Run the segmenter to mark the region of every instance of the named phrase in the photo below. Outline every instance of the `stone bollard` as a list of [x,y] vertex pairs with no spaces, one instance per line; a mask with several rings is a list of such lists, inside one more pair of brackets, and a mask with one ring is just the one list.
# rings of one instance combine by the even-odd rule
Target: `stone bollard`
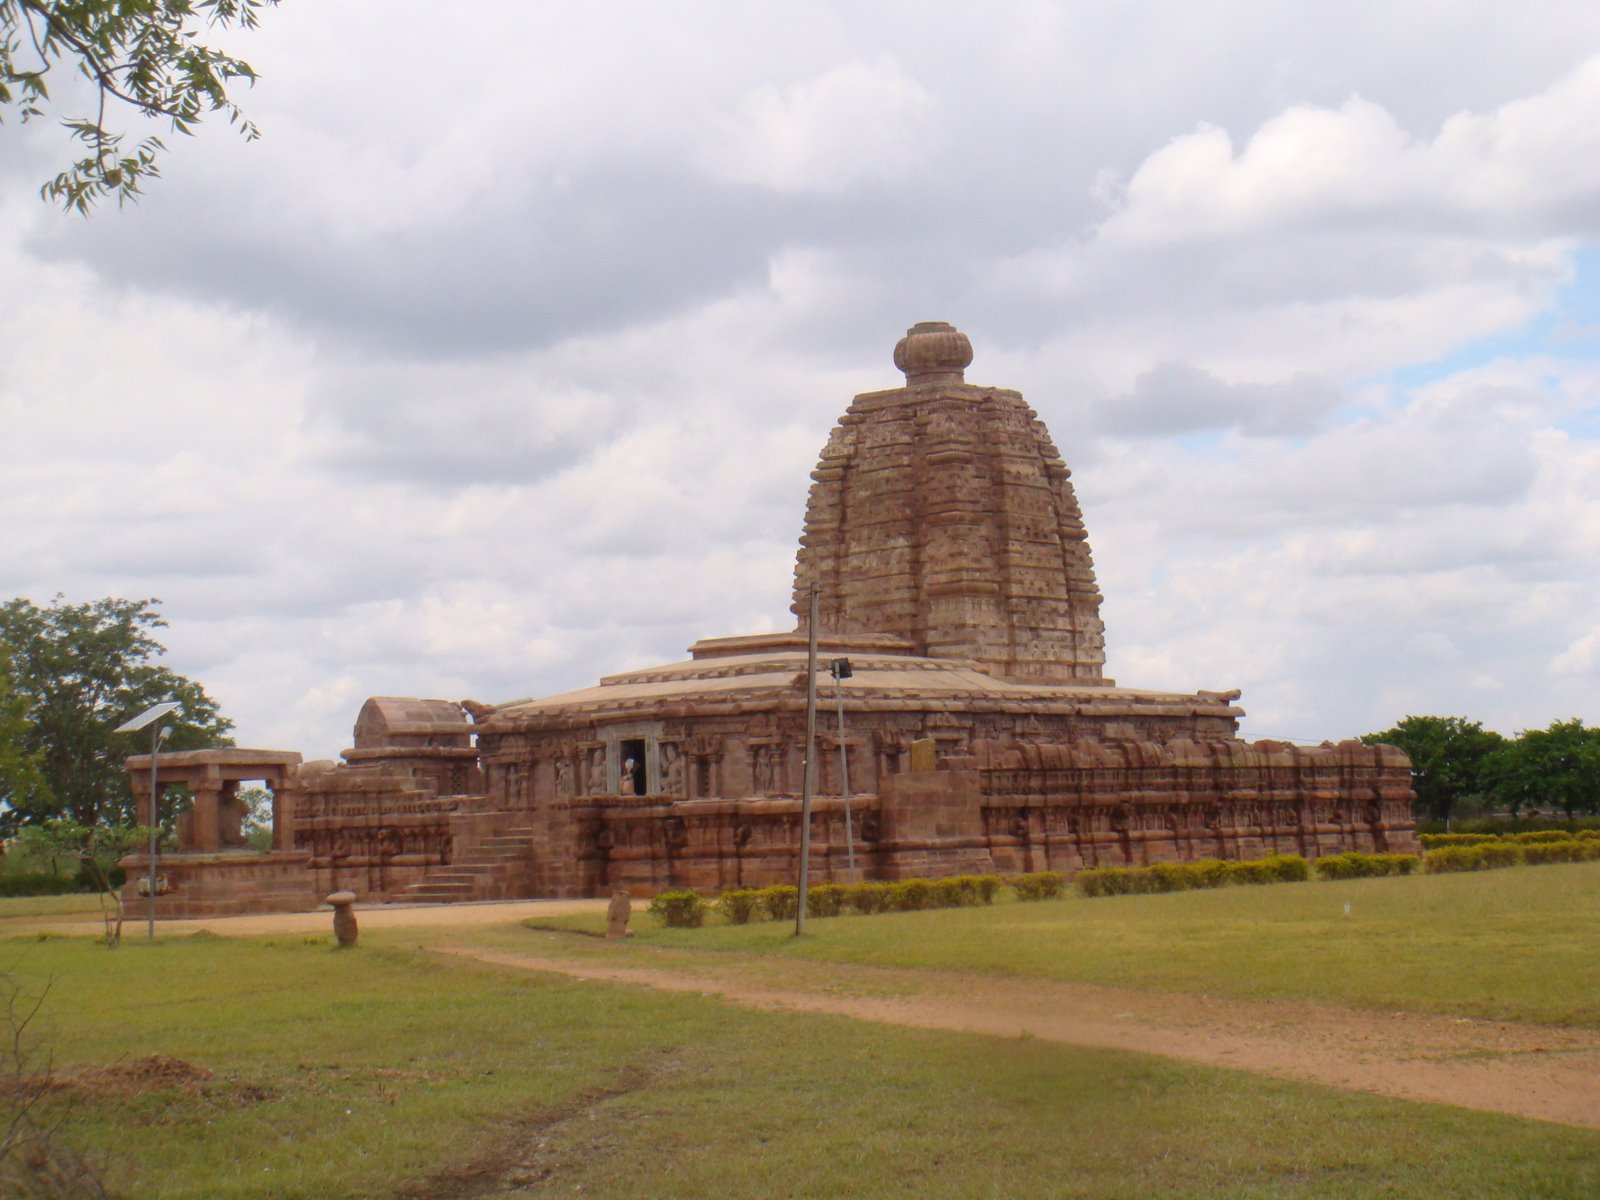
[[333,928],[340,949],[356,947],[358,938],[358,927],[353,905],[356,899],[355,893],[348,891],[339,891],[328,896],[325,901],[334,907]]
[[629,893],[625,888],[617,887],[613,892],[607,911],[607,928],[606,939],[611,940],[621,940],[629,936],[627,927],[631,914],[631,899]]

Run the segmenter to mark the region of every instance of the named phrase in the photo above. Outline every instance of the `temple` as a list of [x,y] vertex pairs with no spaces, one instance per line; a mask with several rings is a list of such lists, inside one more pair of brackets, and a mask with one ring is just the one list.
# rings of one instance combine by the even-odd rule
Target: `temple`
[[[793,633],[701,640],[683,662],[613,675],[582,691],[503,704],[391,698],[367,700],[342,763],[292,763],[275,775],[276,871],[304,877],[307,897],[345,889],[363,898],[435,902],[688,888],[708,891],[794,880],[799,852],[811,594],[824,669],[812,827],[812,880],[925,877],[1295,853],[1415,849],[1409,762],[1398,750],[1351,741],[1310,747],[1238,739],[1238,691],[1165,692],[1118,686],[1106,676],[1099,590],[1071,475],[1037,415],[1015,391],[966,383],[972,345],[948,323],[914,325],[893,351],[904,385],[856,396],[830,435],[814,473],[795,570]],[[190,915],[211,905],[226,850],[194,841],[211,816],[179,828],[185,853],[210,856],[193,881],[177,867],[158,882],[158,902],[169,915]],[[265,889],[258,904],[280,903],[282,892]]]

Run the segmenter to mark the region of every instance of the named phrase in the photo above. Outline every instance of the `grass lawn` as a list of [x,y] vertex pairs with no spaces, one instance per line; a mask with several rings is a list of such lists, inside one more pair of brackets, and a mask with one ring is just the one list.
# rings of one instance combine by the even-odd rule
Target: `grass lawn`
[[[71,893],[62,895],[18,897],[0,897],[0,931],[4,930],[7,923],[44,917],[60,917],[75,920],[98,919],[101,909],[99,895],[92,893]],[[131,926],[133,914],[129,913],[129,922]]]
[[[832,1017],[739,1010],[708,999],[501,971],[387,944],[334,953],[324,939],[233,940],[197,935],[107,951],[82,938],[0,942],[0,963],[30,992],[50,983],[39,1025],[60,1076],[86,1082],[55,1097],[74,1100],[67,1136],[108,1153],[119,1193],[176,1197],[429,1197],[584,1194],[612,1197],[1090,1196],[1095,1197],[1566,1197],[1600,1193],[1600,1133],[1364,1096],[1129,1054],[876,1025]],[[157,1053],[213,1074],[132,1089],[88,1068],[136,1064]],[[1098,902],[954,915],[1030,923],[1076,910],[1116,913],[1118,904]],[[914,920],[820,922],[827,927],[917,928]]]
[[[793,940],[791,922],[669,931],[642,913],[633,921],[639,943],[698,953],[721,951],[911,968],[941,968],[1172,991],[1316,1001],[1546,1023],[1600,1025],[1600,862],[1505,869],[1465,874],[1237,887],[1159,895],[996,904],[992,907],[808,921],[806,938]],[[555,918],[546,925],[603,930],[602,917]]]

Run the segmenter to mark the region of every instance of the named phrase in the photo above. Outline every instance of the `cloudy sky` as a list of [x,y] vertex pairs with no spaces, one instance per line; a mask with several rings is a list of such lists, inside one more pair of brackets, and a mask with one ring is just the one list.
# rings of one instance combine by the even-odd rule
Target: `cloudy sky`
[[220,124],[174,146],[144,203],[82,219],[45,207],[36,188],[69,154],[53,129],[0,125],[0,596],[161,597],[171,666],[202,681],[238,724],[239,743],[334,755],[370,693],[504,700],[568,689],[626,667],[678,659],[697,636],[785,629],[808,471],[852,393],[897,385],[892,344],[915,320],[952,320],[974,341],[970,381],[1023,390],[1072,465],[1104,592],[1110,673],[1130,686],[1244,688],[1245,735],[1317,739],[1381,729],[1410,713],[1464,714],[1508,733],[1574,715],[1600,723],[1600,6],[1571,2],[1195,3],[477,3],[452,25],[413,0],[288,0],[235,45],[262,74],[244,103],[265,136],[247,145]]

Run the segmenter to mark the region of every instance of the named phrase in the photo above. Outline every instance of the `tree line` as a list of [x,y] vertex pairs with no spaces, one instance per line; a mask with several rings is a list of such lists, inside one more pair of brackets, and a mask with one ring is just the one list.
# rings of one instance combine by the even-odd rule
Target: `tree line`
[[1395,745],[1411,757],[1417,817],[1446,822],[1468,808],[1491,807],[1516,817],[1533,810],[1560,809],[1569,821],[1577,816],[1600,813],[1600,728],[1586,727],[1580,719],[1556,720],[1544,729],[1528,729],[1511,739],[1463,717],[1410,716],[1388,730],[1362,735],[1363,743]]
[[21,598],[0,605],[0,838],[12,838],[20,829],[65,821],[84,829],[132,826],[136,813],[124,759],[149,750],[148,735],[113,735],[115,727],[160,701],[177,701],[180,707],[163,722],[172,731],[163,748],[174,751],[233,745],[228,733],[233,724],[200,685],[156,661],[166,652],[154,633],[167,624],[158,612],[159,600],[109,598],[73,605],[59,597],[43,607]]

